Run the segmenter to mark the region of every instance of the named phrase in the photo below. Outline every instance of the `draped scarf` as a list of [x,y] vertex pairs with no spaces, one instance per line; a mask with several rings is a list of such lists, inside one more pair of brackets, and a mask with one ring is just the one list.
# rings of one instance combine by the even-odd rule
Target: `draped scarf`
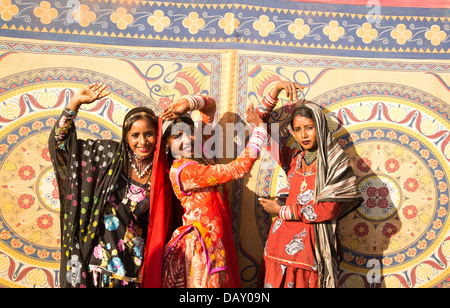
[[241,288],[241,282],[239,274],[238,264],[236,252],[236,248],[233,236],[232,223],[232,215],[229,201],[228,197],[228,193],[225,185],[223,185],[223,199],[220,192],[216,188],[213,198],[213,206],[218,208],[221,216],[222,222],[222,227],[224,236],[222,239],[224,245],[225,255],[227,259],[227,271],[229,282],[229,287],[234,288]]
[[[49,137],[49,149],[59,190],[60,200],[61,248],[60,287],[89,287],[88,272],[88,263],[96,242],[99,228],[106,205],[115,187],[127,161],[127,152],[126,137],[123,131],[121,143],[109,140],[78,140],[74,124],[70,128],[68,137],[64,142],[65,152],[56,149],[56,132],[58,125],[57,121]],[[143,287],[161,287],[163,247],[169,233],[171,218],[171,186],[168,176],[168,164],[164,147],[161,143],[161,119],[158,119],[157,142],[155,149],[151,179],[149,223],[143,264],[141,281]],[[131,110],[125,117],[124,122],[133,115],[139,112],[150,112],[147,107],[139,107]]]
[[358,207],[363,200],[357,184],[357,179],[351,167],[348,155],[343,150],[329,131],[326,118],[320,106],[311,102],[307,102],[302,105],[311,110],[313,115],[316,129],[316,136],[318,145],[316,181],[314,202],[342,202],[343,206],[338,218],[332,221],[314,224],[315,228],[315,252],[318,265],[319,279],[319,287],[337,287],[337,279],[339,268],[339,256],[338,241],[336,237],[337,221]]

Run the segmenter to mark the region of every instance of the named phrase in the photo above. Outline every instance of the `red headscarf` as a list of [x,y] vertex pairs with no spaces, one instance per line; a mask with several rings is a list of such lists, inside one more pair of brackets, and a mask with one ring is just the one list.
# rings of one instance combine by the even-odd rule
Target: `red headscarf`
[[142,269],[141,287],[146,288],[162,288],[162,283],[163,250],[171,229],[172,219],[172,186],[169,177],[169,166],[167,156],[165,152],[165,147],[162,143],[161,136],[162,119],[158,118],[158,124],[157,143],[155,148],[151,180],[150,206],[148,231]]

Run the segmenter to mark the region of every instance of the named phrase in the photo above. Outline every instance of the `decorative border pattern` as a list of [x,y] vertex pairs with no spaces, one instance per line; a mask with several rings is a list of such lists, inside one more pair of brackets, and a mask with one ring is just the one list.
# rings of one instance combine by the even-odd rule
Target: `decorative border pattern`
[[[430,15],[423,15],[424,10],[420,8],[402,9],[393,14],[392,9],[383,8],[374,16],[367,7],[357,6],[353,7],[347,6],[345,12],[332,6],[287,2],[283,2],[276,6],[267,2],[265,6],[242,3],[222,4],[212,3],[149,1],[126,1],[70,0],[53,3],[42,1],[35,3],[25,3],[19,0],[3,0],[0,9],[0,36],[17,36],[44,39],[55,39],[82,42],[110,43],[143,46],[153,45],[179,47],[236,48],[283,52],[295,52],[349,56],[421,58],[438,59],[448,58],[450,37],[449,17],[444,9],[428,9],[424,11]],[[384,10],[391,14],[382,14]]]

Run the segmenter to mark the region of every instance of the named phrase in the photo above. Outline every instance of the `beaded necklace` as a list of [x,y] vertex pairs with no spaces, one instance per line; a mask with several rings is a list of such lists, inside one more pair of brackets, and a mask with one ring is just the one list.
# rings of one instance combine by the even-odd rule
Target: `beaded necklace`
[[140,179],[144,177],[144,176],[151,168],[153,164],[153,154],[149,157],[142,157],[138,155],[132,151],[129,151],[128,156],[129,161],[131,166],[134,170],[136,174]]

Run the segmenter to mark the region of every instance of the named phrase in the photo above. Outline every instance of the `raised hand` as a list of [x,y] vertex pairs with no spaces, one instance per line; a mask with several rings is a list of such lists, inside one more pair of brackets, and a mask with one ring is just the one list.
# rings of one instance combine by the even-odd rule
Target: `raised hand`
[[290,100],[290,102],[294,102],[298,101],[298,91],[299,91],[303,92],[304,88],[305,87],[294,82],[286,81],[280,81],[271,89],[270,94],[272,98],[277,99],[280,92],[284,90],[286,95]]
[[93,83],[76,91],[69,102],[68,108],[74,111],[78,111],[78,110],[82,104],[89,104],[106,96],[110,94],[110,91],[105,91],[106,85],[102,83]]
[[246,112],[246,120],[252,127],[264,125],[265,124],[261,117],[260,116],[254,109],[253,104],[250,104],[247,109]]
[[172,103],[165,109],[161,115],[161,118],[165,121],[171,121],[179,117],[189,111],[190,111],[190,104],[188,100],[184,98],[181,99],[176,101]]

